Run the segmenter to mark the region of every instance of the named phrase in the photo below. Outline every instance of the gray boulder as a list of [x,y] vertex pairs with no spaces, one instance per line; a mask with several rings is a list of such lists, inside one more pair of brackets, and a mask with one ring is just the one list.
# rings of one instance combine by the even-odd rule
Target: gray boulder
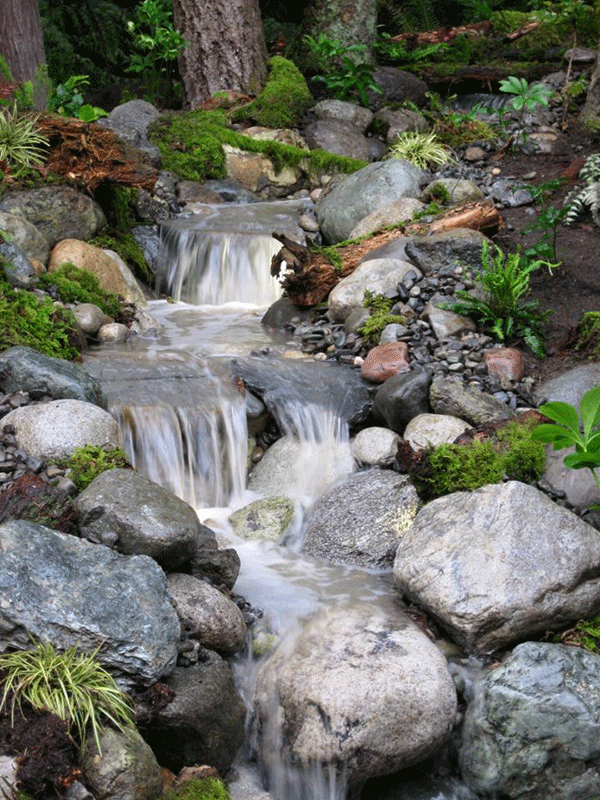
[[317,203],[316,213],[324,238],[331,243],[346,240],[357,223],[363,218],[378,208],[403,197],[419,197],[420,187],[426,177],[424,172],[408,162],[396,159],[387,161],[374,163],[344,178],[329,192],[322,193]]
[[233,675],[229,664],[213,651],[204,651],[204,659],[200,662],[187,668],[176,668],[164,682],[175,694],[172,701],[152,715],[144,736],[156,754],[160,752],[161,764],[177,774],[182,767],[203,764],[215,767],[221,775],[226,774],[244,738],[245,706],[234,685]]
[[350,234],[350,238],[356,238],[370,234],[375,232],[386,226],[398,225],[404,222],[410,221],[415,213],[425,208],[424,204],[419,199],[407,197],[395,201],[375,210],[362,219],[358,223],[352,230]]
[[404,437],[415,451],[430,446],[437,447],[443,443],[451,443],[464,432],[473,426],[455,416],[435,414],[422,414],[409,421],[404,432]]
[[506,661],[486,674],[481,681],[474,699],[467,708],[460,749],[460,762],[464,780],[480,796],[502,796],[525,800],[590,800],[600,794],[600,657],[581,648],[547,643],[528,642],[515,648]]
[[428,395],[431,382],[431,375],[425,371],[414,370],[410,372],[403,373],[388,379],[376,392],[373,403],[373,412],[376,418],[384,422],[393,431],[402,435],[406,426],[410,420],[419,415],[430,411]]
[[15,520],[0,525],[0,609],[1,649],[13,648],[26,649],[31,646],[31,637],[48,641],[63,650],[75,645],[88,652],[99,648],[97,658],[127,685],[140,684],[150,685],[171,671],[175,665],[180,635],[180,623],[169,597],[164,573],[153,560],[144,556],[122,556],[107,548],[22,520]]
[[427,92],[429,88],[425,82],[411,73],[392,67],[383,66],[375,70],[373,77],[382,90],[382,94],[370,93],[371,108],[380,108],[386,105],[400,105],[408,100],[419,106],[424,106],[427,102]]
[[241,538],[251,540],[259,539],[279,542],[288,529],[294,517],[295,505],[288,497],[271,496],[257,500],[234,512],[228,519],[235,534]]
[[359,129],[364,134],[373,121],[373,113],[368,109],[353,103],[330,98],[319,101],[312,109],[312,111],[318,119],[322,119],[342,121],[350,124]]
[[351,789],[371,777],[391,773],[424,760],[437,751],[453,728],[456,711],[456,694],[445,658],[421,630],[400,611],[363,604],[320,612],[306,626],[295,642],[283,642],[261,668],[256,683],[256,703],[258,710],[258,744],[267,772],[277,765],[272,763],[273,754],[283,752],[304,771],[317,764],[332,765],[344,770]]
[[159,118],[160,112],[149,102],[139,99],[135,99],[122,104],[115,107],[106,118],[98,120],[98,126],[113,131],[118,138],[143,152],[147,157],[152,165],[158,168],[161,163],[161,156],[159,148],[148,140],[148,126]]
[[45,355],[31,347],[17,346],[8,349],[0,354],[0,388],[7,394],[18,391],[39,392],[50,396],[54,399],[72,399],[92,403],[106,409],[106,403],[99,382],[87,372],[81,365]]
[[436,272],[443,274],[453,273],[457,267],[472,269],[477,274],[481,269],[481,260],[483,243],[491,241],[483,234],[471,229],[458,228],[427,236],[415,236],[409,239],[406,244],[406,253],[410,260],[421,269],[423,273],[427,275]]
[[131,555],[149,555],[167,570],[174,570],[191,561],[199,542],[203,544],[214,544],[214,535],[210,529],[201,525],[193,508],[167,490],[146,478],[137,471],[125,469],[113,469],[102,473],[75,499],[79,515],[81,535],[94,542],[102,541],[106,530],[114,533],[118,538],[115,546],[120,552]]
[[354,158],[363,161],[371,161],[370,149],[366,138],[356,126],[349,122],[331,119],[321,119],[307,125],[304,132],[304,137],[310,149],[321,149],[337,155]]
[[570,369],[558,376],[540,383],[536,389],[535,396],[538,403],[559,401],[568,403],[578,408],[582,397],[587,391],[596,386],[600,385],[600,363],[594,362]]
[[376,125],[384,129],[386,133],[386,140],[389,145],[402,133],[412,131],[423,132],[429,130],[431,126],[423,115],[418,112],[405,108],[393,110],[388,108],[383,108],[376,115]]
[[302,551],[331,562],[357,565],[370,568],[388,568],[392,565],[399,540],[410,529],[420,504],[418,496],[408,477],[386,470],[373,469],[356,473],[321,496],[316,502],[306,528]]
[[448,192],[450,205],[473,201],[479,201],[484,199],[484,192],[477,185],[474,181],[468,179],[450,178],[439,178],[429,183],[424,191],[424,196],[428,198],[434,198],[436,189],[440,188]]
[[398,435],[389,429],[381,427],[369,427],[363,429],[357,433],[352,442],[352,450],[355,457],[359,463],[373,466],[377,465],[380,461],[395,457],[400,439]]
[[32,278],[35,272],[29,259],[34,259],[45,265],[49,256],[50,246],[45,236],[30,222],[20,216],[0,211],[0,228],[11,240],[0,243],[0,253],[15,265],[12,270],[17,269],[21,280],[25,277]]
[[70,457],[76,449],[89,444],[100,446],[107,444],[113,447],[121,446],[121,438],[116,421],[109,413],[96,405],[79,400],[63,399],[50,402],[16,408],[3,418],[3,424],[14,425],[16,437],[21,448],[31,455],[44,460],[62,460]]
[[433,500],[419,512],[412,527],[399,542],[394,567],[394,579],[403,593],[438,619],[457,642],[470,652],[488,653],[550,629],[555,630],[600,612],[600,586],[596,576],[600,567],[600,539],[596,530],[572,513],[558,506],[534,487],[514,481],[485,486],[473,492],[458,492]]
[[485,393],[474,387],[466,385],[461,379],[440,378],[433,381],[430,388],[429,398],[432,408],[436,414],[445,414],[454,416],[464,420],[473,426],[477,427],[489,422],[496,422],[514,418],[516,414],[511,408],[490,394]]

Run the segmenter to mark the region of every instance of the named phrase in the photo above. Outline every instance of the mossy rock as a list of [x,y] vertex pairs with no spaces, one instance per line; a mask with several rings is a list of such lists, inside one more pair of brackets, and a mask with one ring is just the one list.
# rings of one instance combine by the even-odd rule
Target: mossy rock
[[169,790],[164,795],[165,800],[230,800],[230,796],[224,783],[219,778],[206,777],[187,781],[178,788]]
[[69,477],[77,487],[79,491],[83,491],[99,474],[111,469],[132,467],[122,448],[102,447],[90,444],[75,450],[72,456],[63,464],[69,471]]
[[117,296],[102,289],[96,276],[89,272],[69,263],[65,263],[52,272],[43,274],[39,279],[39,285],[47,291],[54,294],[61,301],[67,303],[94,303],[108,315],[119,322],[122,314],[122,303]]
[[269,62],[269,73],[266,84],[256,100],[240,109],[234,113],[234,119],[255,119],[258,124],[269,128],[297,127],[306,111],[314,101],[303,76],[293,62],[280,56],[273,56]]

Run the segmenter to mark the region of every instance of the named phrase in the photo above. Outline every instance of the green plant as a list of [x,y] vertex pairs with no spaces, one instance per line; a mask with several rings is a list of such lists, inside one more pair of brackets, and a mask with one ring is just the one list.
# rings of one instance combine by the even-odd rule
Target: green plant
[[539,240],[525,250],[525,255],[530,258],[538,258],[550,260],[556,263],[561,263],[557,256],[556,247],[557,228],[560,223],[564,221],[568,209],[563,205],[556,207],[550,200],[550,196],[564,185],[564,179],[556,178],[534,186],[529,184],[518,187],[529,191],[535,204],[542,207],[536,219],[523,228],[522,234],[526,234],[539,231],[544,232]]
[[519,252],[513,253],[505,257],[500,249],[495,245],[491,255],[488,242],[484,242],[482,250],[482,269],[477,279],[484,297],[474,296],[465,291],[456,292],[457,302],[439,304],[439,307],[447,309],[459,314],[473,317],[501,341],[510,340],[523,340],[539,358],[544,355],[542,325],[550,312],[541,312],[537,301],[525,299],[530,291],[530,275],[542,266],[550,270],[555,266],[544,260],[530,260]]
[[563,459],[565,465],[574,469],[589,469],[600,491],[600,476],[596,471],[600,465],[600,387],[594,387],[584,394],[581,400],[578,412],[571,404],[559,401],[550,402],[540,406],[540,412],[555,422],[539,424],[532,432],[532,438],[536,441],[544,443],[552,443],[555,451],[574,446],[576,451]]
[[88,75],[71,75],[65,82],[58,85],[48,99],[48,109],[67,117],[77,118],[85,122],[91,122],[108,115],[104,109],[84,103],[83,90],[89,83]]
[[65,464],[69,471],[69,476],[80,491],[84,490],[96,477],[105,471],[117,468],[126,468],[132,466],[122,448],[106,448],[90,444],[77,448]]
[[338,99],[343,100],[353,100],[357,94],[363,106],[369,107],[368,91],[382,93],[382,89],[374,79],[374,66],[365,60],[367,49],[365,45],[359,44],[348,46],[337,40],[331,39],[321,32],[317,37],[304,36],[303,41],[310,49],[314,57],[317,68],[322,70],[323,74],[317,74],[313,80],[324,83],[328,92]]
[[420,168],[425,169],[430,165],[442,165],[453,160],[446,146],[439,142],[435,133],[421,133],[414,131],[408,131],[400,134],[391,145],[387,157],[406,160]]
[[364,307],[370,309],[370,316],[358,330],[359,334],[370,341],[377,343],[384,328],[389,324],[405,324],[406,320],[404,316],[400,315],[394,315],[390,313],[393,304],[392,300],[380,294],[373,294],[369,290],[365,290],[363,304]]
[[576,351],[584,351],[595,360],[600,360],[600,312],[595,311],[584,312],[578,326],[577,341],[575,347]]
[[127,71],[139,74],[146,85],[147,96],[152,103],[159,99],[161,83],[167,84],[172,83],[174,65],[180,52],[186,47],[187,42],[180,32],[175,29],[172,19],[172,5],[170,0],[143,0],[136,8],[136,20],[128,22],[127,28],[133,39],[134,46],[138,51],[131,54]]
[[[10,69],[4,57],[0,53],[0,77],[5,81],[11,85],[13,100],[18,110],[23,111],[28,111],[32,109],[34,105],[34,97],[35,91],[33,81],[29,80],[21,82],[15,82]],[[38,69],[38,74],[36,74],[36,84],[44,81],[44,76],[47,81],[47,75],[45,72],[45,65],[41,65]],[[7,98],[0,97],[0,107],[10,105],[11,101]]]
[[273,128],[298,126],[304,113],[313,101],[304,77],[292,61],[280,56],[274,56],[269,61],[269,74],[264,87],[256,99],[251,103],[239,109],[234,115],[234,119],[247,118],[255,118],[258,124]]
[[526,79],[513,76],[509,76],[508,78],[501,81],[499,87],[501,91],[513,95],[509,103],[515,111],[520,111],[519,122],[522,127],[524,114],[525,110],[533,111],[542,106],[548,106],[549,100],[552,94],[550,90],[540,84],[529,84]]
[[596,225],[600,225],[600,153],[595,153],[587,157],[579,176],[587,184],[582,188],[577,187],[566,197],[565,202],[566,211],[563,224],[569,225],[579,219],[589,209]]
[[60,300],[66,303],[76,302],[81,303],[92,303],[98,306],[108,315],[119,321],[122,313],[122,302],[117,296],[102,289],[95,275],[70,263],[65,263],[52,272],[45,273],[38,278],[39,285],[50,293],[54,293]]
[[48,710],[65,721],[83,749],[89,727],[100,753],[100,731],[105,723],[110,723],[120,730],[135,726],[131,701],[119,688],[114,679],[96,660],[98,649],[90,654],[79,653],[74,646],[61,653],[50,643],[36,642],[34,649],[0,654],[0,672],[3,691],[0,709],[10,704],[12,720],[17,707],[20,711],[25,702],[34,708]]
[[229,794],[225,785],[222,781],[217,778],[208,777],[206,778],[194,779],[187,781],[175,789],[171,789],[166,792],[164,796],[165,800],[229,800]]
[[45,159],[44,149],[50,145],[48,141],[36,128],[37,117],[19,114],[15,102],[12,112],[8,109],[0,110],[0,161],[5,161],[14,171],[16,175],[22,174],[34,166],[42,164]]

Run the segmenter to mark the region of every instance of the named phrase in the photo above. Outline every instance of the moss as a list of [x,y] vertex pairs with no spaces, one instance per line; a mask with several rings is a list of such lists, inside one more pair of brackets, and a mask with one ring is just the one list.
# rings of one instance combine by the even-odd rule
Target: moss
[[122,232],[115,230],[107,233],[105,229],[90,241],[91,244],[102,249],[109,249],[115,251],[122,259],[132,271],[136,277],[146,284],[151,285],[154,279],[154,276],[146,260],[145,256],[141,247],[131,232]]
[[39,285],[46,290],[53,291],[62,302],[69,303],[92,303],[98,306],[108,315],[117,320],[121,317],[122,309],[122,304],[117,296],[107,292],[101,288],[97,278],[91,273],[66,262],[56,270],[50,273],[46,273],[39,278]]
[[105,448],[93,445],[87,445],[81,448],[77,448],[69,459],[64,462],[64,466],[69,470],[69,477],[81,492],[99,475],[105,471],[116,468],[124,468],[132,466],[122,448]]
[[445,144],[453,147],[480,141],[489,141],[495,138],[494,130],[490,124],[480,120],[459,119],[459,114],[454,117],[448,116],[439,118],[436,122],[434,128],[435,133],[438,139]]
[[164,796],[165,800],[229,800],[230,796],[224,783],[217,778],[207,777],[208,778],[193,779],[185,782],[181,787],[167,791]]
[[259,125],[273,128],[286,127],[298,127],[304,114],[313,101],[312,97],[304,77],[293,62],[281,56],[274,56],[269,61],[270,70],[266,84],[256,100],[233,113],[233,119],[255,119]]
[[0,258],[0,350],[17,345],[30,346],[47,355],[72,360],[80,359],[80,353],[73,344],[76,340],[76,329],[74,317],[70,311],[61,307],[56,307],[50,298],[40,298],[32,292],[12,288],[5,278],[2,261]]
[[367,289],[364,296],[363,306],[370,309],[371,315],[358,331],[359,334],[372,342],[377,343],[384,328],[389,324],[405,324],[407,320],[403,316],[389,314],[393,304],[392,300],[380,294],[373,294]]
[[578,329],[577,340],[575,347],[576,351],[584,351],[592,358],[596,360],[600,359],[600,312],[594,311],[583,313]]

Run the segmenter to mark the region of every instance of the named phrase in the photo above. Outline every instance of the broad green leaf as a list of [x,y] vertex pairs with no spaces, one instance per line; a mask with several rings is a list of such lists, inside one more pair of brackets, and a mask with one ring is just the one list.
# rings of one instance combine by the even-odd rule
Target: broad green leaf
[[580,409],[584,430],[584,435],[586,439],[590,436],[595,425],[600,422],[600,386],[596,386],[585,393],[580,402]]
[[574,407],[567,403],[559,401],[554,401],[540,406],[540,412],[554,421],[567,428],[576,435],[576,438],[579,439],[579,418],[577,412]]
[[543,423],[534,428],[531,435],[533,440],[543,443],[554,443],[554,449],[560,449],[571,446],[575,443],[573,438],[565,428],[557,425]]
[[566,466],[576,469],[586,468],[593,469],[600,466],[600,452],[594,453],[574,453],[566,456],[563,462]]
[[600,432],[592,436],[586,443],[586,452],[593,452],[600,450]]

